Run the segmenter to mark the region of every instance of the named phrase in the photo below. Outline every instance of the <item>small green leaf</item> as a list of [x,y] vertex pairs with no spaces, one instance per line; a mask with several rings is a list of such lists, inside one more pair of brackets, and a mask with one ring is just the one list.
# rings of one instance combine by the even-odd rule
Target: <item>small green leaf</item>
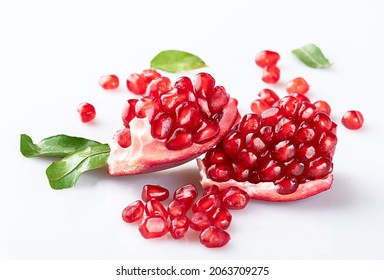
[[293,50],[292,53],[297,57],[306,65],[312,68],[327,68],[331,66],[332,65],[322,52],[319,47],[318,47],[314,44],[307,44],[300,48]]
[[66,135],[57,135],[43,139],[37,144],[33,143],[31,137],[25,134],[21,134],[20,139],[20,150],[23,155],[28,158],[37,157],[55,157],[62,158],[73,152],[82,148],[101,143],[95,141],[79,137],[75,137]]
[[154,57],[151,61],[150,66],[153,69],[160,69],[169,72],[173,73],[190,70],[206,67],[205,63],[202,59],[195,55],[183,51],[175,50],[167,50],[161,52]]
[[110,148],[108,144],[97,144],[91,146],[82,148],[74,153],[70,154],[59,161],[53,163],[47,168],[46,173],[48,179],[51,187],[54,189],[62,189],[69,188],[73,187],[76,183],[80,175],[85,172],[89,170],[100,168],[106,165],[110,152]]

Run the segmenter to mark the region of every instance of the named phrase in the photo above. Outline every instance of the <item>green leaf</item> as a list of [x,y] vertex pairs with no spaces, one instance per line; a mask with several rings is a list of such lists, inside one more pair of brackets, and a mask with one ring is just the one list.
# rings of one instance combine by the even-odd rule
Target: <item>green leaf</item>
[[73,187],[76,183],[80,175],[85,172],[89,170],[100,168],[106,165],[110,152],[110,148],[108,144],[97,144],[91,146],[82,148],[79,150],[65,157],[59,161],[53,163],[47,168],[46,173],[48,179],[51,187],[54,189],[62,189],[69,188]]
[[62,158],[73,152],[82,148],[101,143],[95,141],[79,137],[75,137],[66,135],[57,135],[43,139],[37,144],[33,143],[31,137],[25,134],[21,134],[20,139],[20,150],[23,155],[28,158],[37,157],[55,157]]
[[314,44],[307,44],[300,48],[293,50],[292,53],[297,57],[306,65],[312,68],[327,68],[331,66],[332,65],[322,52],[319,47],[318,47]]
[[154,57],[151,61],[150,66],[153,69],[160,69],[169,72],[173,73],[190,70],[206,67],[205,63],[202,59],[195,55],[183,51],[175,50],[167,50],[161,52]]

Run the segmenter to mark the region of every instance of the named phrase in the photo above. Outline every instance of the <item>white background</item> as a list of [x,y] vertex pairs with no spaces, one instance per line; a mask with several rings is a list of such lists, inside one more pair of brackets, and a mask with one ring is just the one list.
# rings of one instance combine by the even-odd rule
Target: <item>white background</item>
[[[382,38],[383,10],[380,1],[169,1],[19,1],[1,1],[0,8],[0,118],[1,122],[0,245],[0,259],[239,259],[384,259],[384,244],[383,127],[382,113],[384,45]],[[285,83],[296,76],[304,76],[311,85],[309,96],[312,100],[325,99],[333,108],[332,116],[339,125],[338,132],[339,141],[334,161],[335,180],[332,189],[315,197],[291,203],[271,203],[252,201],[245,210],[234,213],[233,223],[230,229],[231,241],[225,248],[211,250],[200,245],[196,236],[188,235],[187,239],[175,241],[170,236],[156,240],[143,240],[135,225],[127,225],[121,219],[121,211],[128,203],[139,198],[142,186],[147,183],[160,183],[172,190],[185,183],[199,183],[195,160],[175,169],[152,174],[118,178],[109,177],[104,170],[93,171],[82,175],[75,188],[59,191],[50,188],[44,173],[51,159],[26,159],[19,153],[19,135],[26,132],[36,141],[52,135],[63,133],[108,142],[121,125],[120,114],[124,100],[134,97],[125,88],[125,78],[130,74],[148,68],[150,60],[159,52],[166,49],[179,49],[199,55],[210,67],[205,69],[238,100],[241,113],[249,112],[249,103],[257,97],[257,92],[267,86],[261,80],[261,70],[253,63],[256,53],[267,48],[280,52],[281,80],[276,86],[269,86],[283,96]],[[290,51],[307,43],[316,43],[333,63],[330,69],[312,69],[299,62]],[[349,131],[340,124],[341,115],[348,109],[359,109],[365,116],[365,127],[358,131]],[[80,123],[76,108],[83,101],[94,103],[98,118],[91,124]],[[121,88],[113,92],[103,91],[98,84],[99,76],[115,73],[122,79]],[[193,76],[197,70],[180,74]]]

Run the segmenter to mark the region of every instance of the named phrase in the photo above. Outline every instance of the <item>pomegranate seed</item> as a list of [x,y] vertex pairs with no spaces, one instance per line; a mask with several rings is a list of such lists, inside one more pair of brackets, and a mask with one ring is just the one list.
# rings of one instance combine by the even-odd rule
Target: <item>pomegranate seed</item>
[[228,209],[224,207],[221,207],[217,209],[213,216],[213,220],[212,225],[224,230],[228,229],[230,225],[232,220],[232,216]]
[[230,164],[231,168],[231,175],[233,179],[240,182],[244,182],[248,180],[249,172],[249,167],[245,165],[244,164],[244,163],[236,161],[232,161]]
[[201,121],[202,118],[199,112],[199,108],[192,103],[187,101],[186,101],[177,106],[175,111],[176,113],[176,125],[179,127],[195,128]]
[[221,147],[217,147],[216,149],[212,149],[208,150],[205,156],[205,160],[206,160],[211,163],[224,163],[228,161],[228,157]]
[[319,139],[319,149],[318,149],[322,154],[327,155],[332,154],[336,146],[337,142],[337,138],[334,133],[325,132],[323,133],[322,133]]
[[239,128],[244,136],[248,135],[250,133],[258,133],[261,125],[261,118],[259,115],[255,114],[247,114],[245,115],[244,115],[240,122],[240,126]]
[[122,212],[122,217],[124,221],[128,223],[132,223],[139,220],[143,217],[144,211],[144,204],[142,201],[138,200],[136,200],[128,205]]
[[167,113],[163,112],[159,112],[153,120],[151,130],[151,134],[154,138],[159,139],[165,139],[169,137],[172,132],[173,127],[174,125],[174,121],[171,115]]
[[176,128],[173,133],[165,144],[167,149],[172,150],[181,150],[190,147],[193,143],[193,136],[191,132],[184,128]]
[[125,128],[123,128],[116,132],[114,136],[117,140],[117,143],[121,146],[119,147],[125,148],[129,147],[131,144],[131,133],[129,128],[123,127]]
[[161,75],[160,73],[153,69],[144,69],[141,74],[144,78],[146,82],[148,85],[155,79],[161,77]]
[[350,110],[345,113],[342,118],[342,123],[346,128],[354,130],[360,129],[363,125],[364,121],[364,118],[361,112],[356,110]]
[[225,231],[215,226],[210,226],[200,233],[200,243],[209,248],[216,248],[225,246],[230,240],[230,235]]
[[284,162],[288,161],[294,157],[295,155],[295,146],[289,141],[291,140],[287,140],[277,143],[272,151],[272,155],[276,160]]
[[280,58],[280,55],[276,52],[268,50],[265,50],[260,52],[256,55],[255,61],[256,65],[263,68],[267,66],[276,65]]
[[188,208],[187,210],[187,206],[185,202],[181,200],[177,200],[175,199],[171,201],[168,206],[168,212],[171,217],[174,217],[186,215]]
[[326,157],[322,157],[315,159],[308,164],[307,175],[308,179],[314,180],[325,177],[327,175],[332,171],[332,167],[333,167],[332,163],[330,159]]
[[256,156],[261,155],[265,152],[267,147],[265,143],[263,141],[258,135],[250,134],[246,136],[246,146],[249,151],[253,152]]
[[227,155],[231,158],[235,158],[240,151],[242,150],[243,146],[243,141],[240,133],[235,131],[231,133],[228,133],[223,140],[223,142],[222,146]]
[[309,103],[311,102],[310,100],[306,95],[298,93],[294,92],[296,93],[292,93],[288,95],[291,96],[292,96],[297,98],[301,100],[301,102],[305,102]]
[[139,225],[139,230],[142,236],[147,239],[156,238],[163,236],[168,233],[169,229],[167,219],[161,216],[147,216],[142,219],[142,221]]
[[180,77],[174,84],[174,88],[176,88],[178,93],[183,95],[190,96],[194,96],[194,87],[190,78],[186,77]]
[[211,225],[212,223],[211,219],[206,213],[200,212],[195,212],[197,213],[193,213],[190,218],[190,228],[191,228],[196,231],[201,231],[205,229]]
[[312,103],[308,103],[304,102],[305,103],[302,103],[299,109],[298,116],[301,121],[310,121],[314,116],[317,113],[316,108]]
[[157,114],[160,110],[159,105],[156,99],[152,96],[147,96],[149,97],[144,97],[138,100],[135,107],[136,115],[139,118],[143,118],[147,117],[150,123],[152,123],[152,121]]
[[122,115],[122,119],[125,127],[129,127],[129,124],[132,119],[136,116],[136,112],[135,108],[136,104],[138,101],[137,99],[129,99],[124,105]]
[[277,142],[278,141],[279,141],[290,138],[291,137],[296,133],[296,126],[294,121],[284,117],[283,118],[279,120],[279,122],[275,125],[274,132],[274,136]]
[[281,178],[282,169],[278,162],[272,159],[269,159],[264,162],[260,164],[260,174],[259,174],[262,181],[267,182],[273,182]]
[[80,115],[81,121],[86,123],[91,121],[94,120],[95,116],[96,116],[96,112],[95,108],[92,104],[84,102],[84,103],[79,104],[77,110]]
[[142,75],[135,73],[134,73],[130,75],[129,76],[127,80],[127,87],[129,91],[133,93],[138,95],[142,95],[146,92],[147,86],[146,78]]
[[243,149],[238,155],[237,157],[237,161],[243,166],[245,166],[249,168],[255,168],[258,164],[258,158],[256,154],[252,152],[247,150],[248,149]]
[[207,142],[215,138],[218,133],[220,132],[220,128],[217,122],[215,121],[202,121],[200,126],[196,131],[194,135],[194,142],[200,144],[206,143]]
[[272,107],[263,112],[261,116],[262,120],[261,121],[264,126],[272,126],[276,125],[283,116],[279,108],[275,107]]
[[165,188],[160,185],[157,185],[147,184],[143,186],[141,197],[143,201],[147,202],[152,199],[156,199],[160,201],[164,201],[165,200],[169,197],[169,193],[168,189]]
[[286,96],[281,99],[279,103],[279,106],[283,114],[287,117],[291,117],[291,118],[296,116],[298,112],[302,102],[299,98],[295,97],[293,95],[291,96]]
[[170,230],[171,236],[175,239],[180,239],[184,237],[189,228],[190,223],[189,219],[185,216],[177,216],[171,220],[170,226]]
[[267,88],[263,88],[258,94],[258,96],[270,106],[273,106],[276,102],[280,100],[279,96],[272,90]]
[[262,81],[269,84],[275,84],[279,81],[280,77],[280,68],[277,67],[277,66],[271,65],[273,66],[268,66],[263,69],[262,77]]
[[191,207],[198,195],[198,191],[195,185],[191,184],[186,184],[176,189],[173,196],[173,199],[181,201],[185,203],[186,207],[186,209],[189,209]]
[[159,216],[163,217],[167,219],[168,217],[168,213],[166,209],[162,203],[159,200],[155,199],[151,199],[146,203],[144,208],[145,212],[148,216]]
[[331,129],[332,125],[332,121],[328,115],[324,113],[320,112],[317,112],[313,118],[313,126],[316,131],[319,132],[329,131]]
[[316,151],[315,147],[310,144],[299,144],[299,148],[298,146],[297,151],[296,155],[298,159],[304,162],[305,161],[307,161],[315,157],[316,153]]
[[331,114],[331,109],[330,105],[325,101],[323,100],[319,100],[312,103],[315,105],[316,109],[318,112],[322,112],[328,115],[329,117]]
[[298,187],[299,183],[297,179],[298,178],[292,178],[286,177],[276,182],[276,186],[278,187],[278,191],[277,192],[281,194],[290,194],[295,192]]
[[307,143],[313,140],[316,134],[314,129],[307,123],[303,123],[299,128],[297,131],[296,135],[296,139],[295,139],[297,143]]
[[217,209],[221,206],[221,201],[219,196],[214,194],[208,194],[204,195],[193,204],[192,209],[193,213],[200,212],[205,213],[210,216],[212,216]]
[[244,209],[248,203],[249,201],[249,197],[248,193],[241,189],[237,187],[229,187],[222,192],[222,202],[224,207],[230,209],[237,210]]
[[207,98],[209,109],[212,114],[222,111],[229,101],[229,96],[223,86],[216,86],[208,96]]
[[119,86],[119,78],[115,75],[111,74],[113,75],[104,75],[100,77],[99,81],[98,81],[101,87],[106,90],[110,90],[117,89]]
[[309,90],[309,86],[305,79],[301,77],[297,77],[289,81],[286,86],[286,90],[288,93],[289,94],[295,93],[302,94],[306,94]]
[[261,115],[266,109],[270,108],[270,107],[264,100],[260,99],[255,99],[251,104],[251,110],[253,113]]
[[194,84],[194,88],[196,93],[198,97],[202,97],[206,98],[211,92],[214,88],[215,86],[215,80],[210,74],[206,73],[198,73],[195,77]]
[[152,80],[148,85],[144,96],[151,96],[155,98],[157,98],[161,96],[165,93],[171,90],[172,86],[171,81],[168,77],[161,76]]
[[187,95],[179,93],[175,88],[168,92],[161,95],[160,100],[161,107],[164,111],[169,112],[174,112],[177,106],[188,100]]

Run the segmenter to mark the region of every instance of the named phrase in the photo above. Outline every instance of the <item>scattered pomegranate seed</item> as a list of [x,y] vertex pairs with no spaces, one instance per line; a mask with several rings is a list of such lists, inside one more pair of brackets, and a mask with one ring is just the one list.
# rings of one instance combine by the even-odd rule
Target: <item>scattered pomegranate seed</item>
[[225,231],[215,226],[210,226],[205,229],[205,230],[201,232],[200,237],[200,243],[209,248],[216,248],[225,246],[230,240],[230,235]]
[[251,110],[253,113],[261,115],[266,109],[270,108],[270,106],[262,99],[255,99],[251,104]]
[[139,230],[142,236],[147,239],[156,238],[162,237],[163,236],[169,232],[169,228],[167,219],[161,216],[147,216],[145,217],[144,217],[139,225]]
[[351,110],[346,112],[345,112],[342,118],[342,123],[345,127],[349,129],[354,130],[360,129],[363,125],[364,121],[364,118],[361,112],[356,110]]
[[280,55],[276,52],[268,50],[266,50],[259,52],[256,56],[255,61],[256,65],[263,68],[267,66],[269,66],[276,65],[280,58]]
[[111,74],[113,75],[104,75],[100,77],[99,82],[100,85],[103,89],[108,90],[113,90],[118,88],[119,86],[119,78],[115,75]]
[[309,86],[305,79],[301,77],[297,77],[289,81],[286,86],[286,90],[288,93],[289,94],[295,93],[302,94],[306,94],[309,90],[310,87]]
[[127,79],[127,87],[129,91],[133,93],[138,95],[142,95],[146,92],[147,86],[148,85],[145,77],[142,75],[136,73],[132,73]]
[[159,200],[155,199],[151,199],[146,203],[144,207],[145,213],[149,216],[160,216],[165,218],[166,219],[167,219],[169,214],[164,206]]
[[258,95],[260,98],[261,99],[270,106],[273,106],[276,102],[280,100],[279,96],[276,93],[276,92],[270,89],[266,88],[263,88],[258,94]]
[[176,200],[181,201],[185,203],[187,209],[189,209],[191,207],[198,195],[198,191],[195,185],[191,184],[186,184],[176,189],[174,193],[173,198]]
[[122,215],[123,220],[128,223],[132,223],[139,220],[143,217],[144,211],[144,205],[142,201],[138,200],[135,201],[131,203],[123,210]]
[[156,199],[160,201],[164,201],[165,200],[169,197],[169,193],[168,189],[165,188],[160,185],[146,184],[143,188],[141,197],[143,201],[147,202],[151,200],[152,199]]
[[249,197],[248,193],[237,187],[229,187],[222,192],[222,203],[225,208],[230,209],[237,210],[244,209],[248,203],[249,201]]
[[217,210],[214,214],[212,218],[213,218],[213,225],[224,230],[228,229],[230,225],[232,220],[232,216],[228,209],[224,207],[221,207],[217,209]]
[[170,232],[172,237],[176,239],[179,239],[184,237],[189,227],[190,223],[189,219],[185,216],[184,215],[182,216],[178,216],[172,219],[170,225]]
[[126,148],[130,146],[131,144],[131,133],[129,128],[123,127],[125,128],[123,128],[116,132],[114,137],[116,138],[118,143],[122,148]]
[[92,104],[84,102],[85,103],[82,103],[78,106],[77,111],[79,112],[80,116],[82,122],[88,122],[93,121],[96,115],[96,111],[95,108]]
[[316,109],[318,112],[322,112],[330,116],[331,114],[331,106],[326,101],[322,100],[318,100],[313,103],[315,105]]
[[270,65],[272,66],[265,66],[267,67],[263,68],[262,79],[265,83],[271,84],[275,84],[279,81],[280,77],[280,68],[274,65]]

